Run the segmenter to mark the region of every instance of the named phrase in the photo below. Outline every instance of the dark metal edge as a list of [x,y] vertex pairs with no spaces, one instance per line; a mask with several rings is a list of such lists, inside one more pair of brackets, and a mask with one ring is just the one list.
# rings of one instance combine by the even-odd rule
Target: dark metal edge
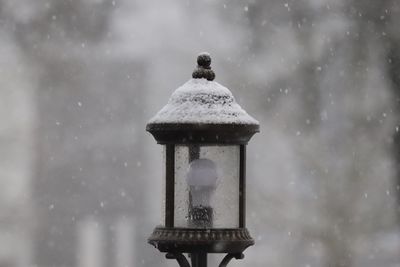
[[250,125],[242,124],[186,124],[171,123],[159,124],[151,123],[146,125],[146,130],[151,133],[159,144],[177,143],[178,144],[196,143],[205,144],[247,144],[248,142],[255,133],[259,132],[259,125],[253,124]]
[[239,253],[244,251],[249,246],[254,245],[254,241],[246,228],[224,229],[200,229],[178,228],[170,228],[156,227],[147,241],[162,252],[177,252],[188,253],[200,251],[210,253]]
[[166,175],[165,180],[166,178],[165,197],[165,227],[174,227],[174,216],[175,196],[175,192],[174,186],[175,188],[175,145],[171,144],[167,144],[166,147],[166,167],[165,165],[166,171]]
[[241,228],[245,228],[246,224],[246,146],[244,145],[240,145],[240,157],[239,172],[240,170],[239,177],[239,227]]

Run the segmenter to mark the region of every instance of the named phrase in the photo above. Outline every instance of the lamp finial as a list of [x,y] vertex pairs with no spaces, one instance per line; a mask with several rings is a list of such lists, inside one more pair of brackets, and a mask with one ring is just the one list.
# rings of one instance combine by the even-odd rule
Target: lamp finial
[[210,65],[211,63],[211,59],[210,54],[206,52],[203,52],[198,55],[197,60],[197,64],[198,64],[196,68],[193,72],[192,77],[196,79],[204,78],[210,81],[213,81],[215,77],[215,74]]

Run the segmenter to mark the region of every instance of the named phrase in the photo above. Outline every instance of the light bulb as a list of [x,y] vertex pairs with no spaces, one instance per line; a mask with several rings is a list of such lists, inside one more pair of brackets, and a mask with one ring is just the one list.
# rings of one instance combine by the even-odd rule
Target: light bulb
[[217,170],[216,165],[212,160],[202,158],[190,162],[189,169],[187,176],[187,183],[189,186],[190,201],[189,206],[189,226],[199,228],[208,227],[212,227],[213,209],[211,206],[211,202],[217,183]]

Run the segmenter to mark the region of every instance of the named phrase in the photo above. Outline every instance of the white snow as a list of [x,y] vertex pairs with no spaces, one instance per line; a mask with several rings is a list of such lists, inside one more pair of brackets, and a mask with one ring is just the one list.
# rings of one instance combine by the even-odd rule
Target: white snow
[[205,79],[191,79],[176,90],[171,96],[168,102],[148,123],[199,123],[222,124],[235,124],[258,125],[258,121],[253,118],[249,115],[237,104],[231,92],[225,87],[214,81],[209,81]]

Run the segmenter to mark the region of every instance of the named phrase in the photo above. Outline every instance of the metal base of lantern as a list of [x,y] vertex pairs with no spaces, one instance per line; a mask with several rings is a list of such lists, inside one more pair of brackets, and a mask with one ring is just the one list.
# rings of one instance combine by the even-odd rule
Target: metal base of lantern
[[246,228],[224,229],[205,229],[183,228],[172,228],[156,227],[149,238],[148,242],[162,252],[187,253],[196,253],[200,252],[209,253],[220,253],[241,254],[247,247],[254,245],[254,241]]
[[[166,257],[169,259],[176,259],[181,267],[207,267],[207,253],[227,253],[218,267],[226,267],[229,262],[234,258],[242,260],[244,256],[242,252],[249,246],[254,245],[254,241],[246,228],[224,229],[210,229],[188,228],[172,228],[156,227],[149,238],[148,242],[162,252],[167,252]],[[191,258],[191,265],[183,254],[184,253],[189,253]]]

